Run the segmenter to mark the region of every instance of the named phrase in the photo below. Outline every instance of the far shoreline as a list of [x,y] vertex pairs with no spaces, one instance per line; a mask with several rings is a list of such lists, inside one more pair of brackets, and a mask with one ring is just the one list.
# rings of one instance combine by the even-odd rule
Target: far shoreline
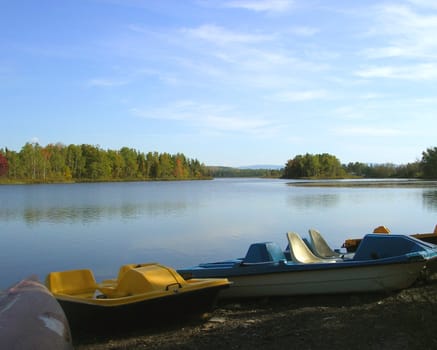
[[195,178],[164,178],[142,179],[119,179],[97,180],[88,179],[76,180],[51,180],[43,181],[21,180],[14,180],[0,181],[0,185],[40,185],[63,184],[70,184],[93,183],[119,183],[142,182],[172,182],[191,181],[195,181],[199,180],[201,181],[208,180],[212,180],[214,177],[197,177]]
[[437,186],[437,180],[410,179],[361,179],[359,180],[355,179],[351,180],[345,179],[331,180],[307,180],[301,181],[297,180],[288,182],[287,181],[287,185],[291,186],[302,187],[348,187],[363,188],[396,187],[432,187]]

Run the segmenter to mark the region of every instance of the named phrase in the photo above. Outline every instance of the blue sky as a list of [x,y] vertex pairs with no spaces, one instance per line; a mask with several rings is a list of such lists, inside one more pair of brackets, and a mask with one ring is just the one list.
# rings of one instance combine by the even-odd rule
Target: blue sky
[[404,164],[421,159],[422,150],[437,146],[437,3],[433,0],[377,1],[313,0],[49,0],[2,1],[0,13],[0,119],[2,127],[0,146],[19,151],[26,142],[100,145],[104,149],[118,149],[125,146],[144,151],[180,153],[210,165],[239,166],[257,164],[285,164],[287,160],[304,153],[331,153],[345,163],[354,161]]

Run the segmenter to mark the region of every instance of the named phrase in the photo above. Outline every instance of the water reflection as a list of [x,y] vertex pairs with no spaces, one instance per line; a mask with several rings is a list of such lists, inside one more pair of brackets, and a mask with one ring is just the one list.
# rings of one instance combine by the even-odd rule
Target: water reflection
[[423,193],[422,197],[423,199],[423,203],[426,208],[433,211],[437,211],[437,190],[425,190]]
[[339,202],[340,198],[338,194],[330,193],[319,193],[317,194],[312,194],[292,195],[288,196],[287,200],[287,204],[298,209],[319,208],[323,208],[332,207],[336,206]]
[[36,224],[40,222],[47,222],[55,224],[70,223],[82,223],[86,224],[111,219],[134,219],[146,216],[154,217],[159,216],[170,216],[180,214],[187,210],[188,206],[186,202],[157,202],[140,205],[138,204],[128,204],[120,206],[105,206],[75,207],[56,207],[42,208],[29,207],[25,208],[21,211],[5,210],[0,210],[0,220],[5,221],[22,220],[28,224]]
[[212,181],[58,185],[18,186],[0,186],[0,240],[5,244],[0,253],[4,273],[0,285],[6,286],[30,274],[38,274],[42,279],[48,271],[77,268],[92,268],[98,276],[110,277],[124,263],[155,261],[175,267],[191,266],[199,263],[243,256],[250,244],[256,241],[272,240],[285,247],[285,232],[292,230],[304,235],[311,226],[320,229],[332,247],[340,247],[346,238],[371,232],[374,227],[383,224],[398,233],[425,232],[436,225],[437,187],[415,188],[324,188],[287,186],[284,180],[221,179]]

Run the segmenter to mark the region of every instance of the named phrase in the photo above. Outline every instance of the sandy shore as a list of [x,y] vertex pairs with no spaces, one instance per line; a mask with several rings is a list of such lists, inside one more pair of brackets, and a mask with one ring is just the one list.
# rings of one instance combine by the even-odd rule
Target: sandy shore
[[199,320],[164,326],[148,328],[128,334],[98,338],[74,339],[76,350],[130,349],[257,349],[327,349],[334,348],[357,349],[437,349],[437,280],[435,276],[429,283],[417,285],[405,290],[390,294],[314,296],[225,301],[219,302],[212,313]]

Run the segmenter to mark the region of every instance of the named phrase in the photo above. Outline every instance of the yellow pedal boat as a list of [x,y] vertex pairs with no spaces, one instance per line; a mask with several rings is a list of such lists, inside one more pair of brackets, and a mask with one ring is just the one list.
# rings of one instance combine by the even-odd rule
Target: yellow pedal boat
[[119,270],[118,277],[112,280],[107,280],[97,283],[91,270],[87,269],[73,270],[49,273],[46,279],[46,285],[61,305],[68,319],[73,332],[95,332],[96,330],[111,331],[122,328],[152,324],[160,320],[172,320],[184,318],[190,315],[200,315],[211,310],[215,303],[219,290],[229,287],[230,283],[226,278],[215,279],[211,278],[184,280],[174,269],[155,263],[131,264],[122,266]]

